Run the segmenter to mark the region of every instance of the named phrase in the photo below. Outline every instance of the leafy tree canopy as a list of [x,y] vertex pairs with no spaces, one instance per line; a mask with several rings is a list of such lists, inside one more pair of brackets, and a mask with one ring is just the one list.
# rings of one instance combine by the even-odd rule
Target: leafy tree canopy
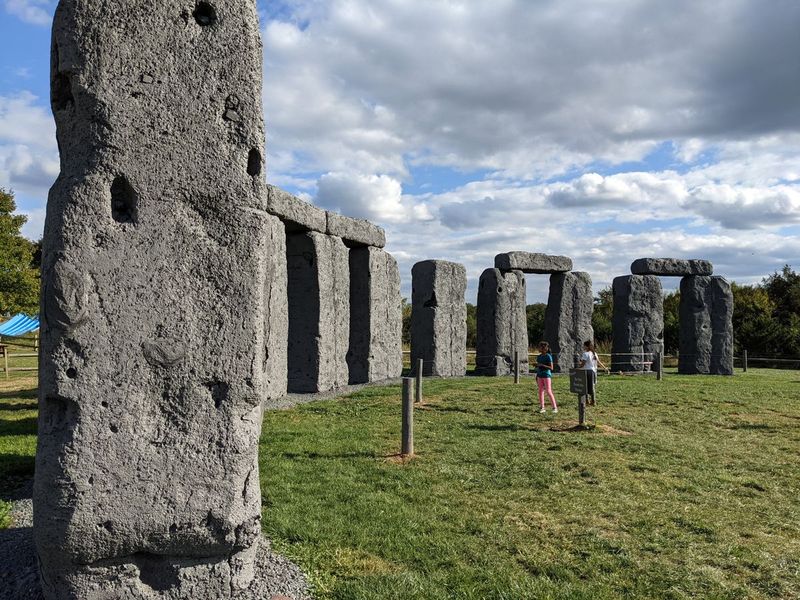
[[28,217],[13,214],[16,209],[13,192],[0,188],[0,315],[8,316],[21,312],[37,315],[39,303],[39,271],[32,266],[34,250],[34,244],[21,235],[21,229]]

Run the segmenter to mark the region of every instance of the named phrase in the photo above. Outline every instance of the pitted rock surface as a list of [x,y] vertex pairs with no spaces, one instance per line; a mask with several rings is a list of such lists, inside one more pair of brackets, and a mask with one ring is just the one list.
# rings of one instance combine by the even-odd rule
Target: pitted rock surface
[[520,362],[520,370],[524,373],[528,371],[528,340],[526,310],[526,284],[524,274],[520,271],[511,271],[505,274],[499,269],[486,269],[480,277],[477,304],[476,372],[488,376],[501,376],[513,373],[515,352],[517,352]]
[[347,217],[334,212],[328,211],[327,216],[327,226],[326,230],[327,234],[342,238],[347,246],[351,247],[368,246],[383,248],[386,242],[384,230],[380,227],[373,224],[366,220]]
[[439,260],[427,260],[415,264],[412,270],[412,295],[411,346],[412,368],[415,372],[418,359],[423,359],[423,376],[458,377],[466,374],[466,270],[462,264]]
[[327,212],[273,185],[267,185],[268,191],[268,211],[272,214],[277,216],[284,222],[287,232],[292,233],[315,231],[321,233],[326,233],[327,223]]
[[681,295],[679,310],[680,317],[679,352],[678,372],[682,374],[698,374],[733,375],[733,349],[734,339],[732,322],[734,302],[731,286],[724,277],[691,276],[682,278],[680,287]]
[[285,378],[272,344],[285,334],[269,330],[277,321],[266,296],[276,280],[282,224],[267,212],[263,174],[262,55],[255,1],[249,0],[108,2],[104,0],[62,0],[55,13],[52,52],[52,103],[61,158],[61,174],[50,192],[44,236],[39,429],[34,496],[35,534],[47,599],[142,599],[231,598],[252,584],[260,534],[261,503],[257,457],[262,401],[271,394],[269,380]]
[[664,326],[662,286],[659,278],[651,275],[629,275],[615,278],[613,282],[612,353],[613,357],[611,369],[616,372],[639,372],[649,370],[657,352],[663,352],[663,334]]
[[396,261],[391,255],[380,249],[371,247],[351,248],[349,257],[350,271],[350,346],[347,356],[350,384],[368,383],[400,377],[402,370],[402,313],[399,269]]
[[584,272],[572,272],[551,274],[548,302],[545,314],[544,340],[549,343],[555,362],[555,372],[565,372],[577,365],[578,358],[583,351],[583,342],[593,339],[592,315],[594,306],[591,276]]
[[550,255],[520,251],[514,251],[512,252],[498,254],[495,258],[495,268],[505,271],[516,270],[529,274],[552,274],[572,271],[573,263],[569,257],[564,256]]
[[642,258],[634,261],[631,265],[631,273],[637,275],[676,276],[682,277],[685,276],[698,275],[709,276],[713,274],[713,266],[711,262],[706,260],[692,259],[652,258]]

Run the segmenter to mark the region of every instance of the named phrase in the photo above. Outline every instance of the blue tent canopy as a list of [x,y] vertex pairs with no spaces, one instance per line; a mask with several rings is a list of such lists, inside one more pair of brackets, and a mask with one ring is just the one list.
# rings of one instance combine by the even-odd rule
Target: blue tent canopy
[[18,314],[6,322],[0,325],[0,336],[21,336],[27,333],[35,331],[40,328],[38,315],[34,317],[30,317],[24,314]]

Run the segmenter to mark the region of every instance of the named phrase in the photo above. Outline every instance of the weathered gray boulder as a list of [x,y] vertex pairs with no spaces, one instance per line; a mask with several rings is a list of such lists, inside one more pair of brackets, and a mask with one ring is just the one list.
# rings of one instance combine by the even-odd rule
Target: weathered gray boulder
[[583,350],[583,343],[587,340],[592,340],[594,335],[592,325],[593,303],[592,281],[588,273],[581,272],[551,274],[548,302],[545,314],[544,340],[549,343],[554,359],[556,372],[566,372],[577,364],[578,359]]
[[520,370],[524,373],[528,371],[528,342],[526,308],[526,284],[524,274],[520,271],[512,271],[504,273],[499,269],[486,269],[481,275],[478,289],[477,312],[476,373],[488,376],[500,376],[513,373],[515,351],[520,359]]
[[681,279],[679,358],[679,374],[700,374],[733,375],[733,295],[729,282],[723,277],[692,276]]
[[342,238],[349,247],[370,246],[381,248],[385,247],[385,233],[383,229],[363,219],[355,219],[348,217],[329,211],[327,214],[327,233]]
[[252,0],[108,2],[104,0],[62,0],[55,13],[52,53],[52,103],[61,155],[61,174],[50,192],[44,238],[39,417],[34,499],[34,530],[45,598],[56,600],[230,598],[250,584],[260,532],[261,503],[257,460],[263,401],[272,380],[285,377],[272,362],[276,318],[266,297],[281,275],[275,272],[282,225],[267,212],[263,178],[262,61],[256,5]]
[[713,266],[711,262],[706,260],[690,259],[656,258],[641,258],[634,261],[631,265],[631,273],[637,275],[676,276],[704,275],[709,276],[713,274]]
[[573,263],[571,259],[565,256],[555,256],[538,253],[533,253],[521,251],[515,251],[496,255],[495,260],[495,268],[505,271],[516,270],[530,274],[551,274],[571,271],[573,267]]
[[650,369],[657,352],[663,352],[663,338],[664,322],[662,285],[659,277],[648,275],[629,275],[615,278],[613,282],[612,358],[611,367],[612,371],[633,372],[642,372]]
[[270,213],[277,216],[284,222],[287,232],[292,233],[312,231],[326,233],[327,227],[327,212],[273,185],[267,185],[268,191],[268,203],[267,208]]
[[411,348],[412,368],[415,372],[418,359],[423,359],[423,376],[453,377],[462,376],[466,373],[466,271],[463,265],[441,260],[427,260],[415,264],[412,270],[412,293]]
[[326,391],[347,385],[349,377],[347,360],[350,332],[350,292],[349,251],[340,238],[315,232],[287,234],[287,258],[289,321],[288,352],[288,391],[300,393],[312,393]]
[[402,314],[399,270],[395,259],[383,250],[371,247],[351,248],[349,257],[350,271],[350,343],[347,358],[349,369],[349,383],[354,384],[372,382],[399,377],[402,373]]

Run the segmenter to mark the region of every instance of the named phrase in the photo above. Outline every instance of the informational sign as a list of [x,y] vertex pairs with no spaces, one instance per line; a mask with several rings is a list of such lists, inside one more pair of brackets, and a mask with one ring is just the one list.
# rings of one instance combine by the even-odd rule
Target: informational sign
[[588,385],[587,375],[590,371],[583,369],[570,369],[570,392],[582,396],[587,395]]

